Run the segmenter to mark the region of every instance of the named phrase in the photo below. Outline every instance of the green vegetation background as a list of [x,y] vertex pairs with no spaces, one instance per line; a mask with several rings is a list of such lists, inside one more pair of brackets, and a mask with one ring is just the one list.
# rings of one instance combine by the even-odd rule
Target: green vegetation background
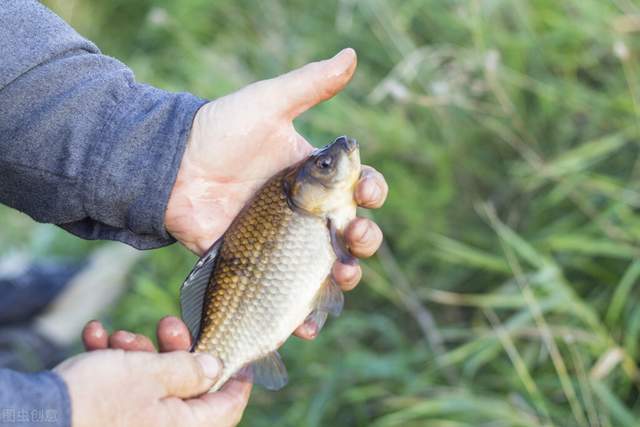
[[[640,214],[639,102],[640,6],[631,0],[403,0],[257,1],[241,0],[49,0],[48,4],[101,47],[133,68],[139,80],[165,88],[215,98],[255,80],[270,77],[352,45],[359,53],[358,73],[345,93],[305,114],[296,124],[301,132],[319,146],[343,132],[359,138],[363,159],[385,173],[392,189],[386,207],[374,215],[387,235],[380,255],[364,264],[364,282],[348,296],[344,316],[329,323],[314,343],[291,339],[282,352],[290,372],[291,384],[278,394],[256,389],[242,426],[275,426],[636,426],[640,417],[640,304]],[[106,318],[111,326],[150,333],[160,316],[178,313],[177,289],[195,259],[176,245],[148,253],[130,277],[131,289]],[[51,226],[38,225],[4,207],[1,247],[26,249],[39,255],[81,256],[97,243],[83,242]]]

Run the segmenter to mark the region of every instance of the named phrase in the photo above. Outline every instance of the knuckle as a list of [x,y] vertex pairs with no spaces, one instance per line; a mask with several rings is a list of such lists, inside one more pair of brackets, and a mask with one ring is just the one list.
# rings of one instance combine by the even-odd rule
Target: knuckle
[[361,279],[362,271],[360,265],[350,266],[338,267],[334,273],[333,273],[336,280],[343,289],[344,290],[350,290],[354,288]]
[[116,330],[111,336],[112,339],[116,339],[123,338],[126,334],[127,332],[123,330]]
[[181,426],[186,427],[200,425],[204,425],[204,423],[199,423],[194,420],[194,414],[190,411],[185,410],[185,407],[179,399],[170,399],[172,398],[163,400],[164,405],[162,405],[164,410],[161,417],[156,417],[154,418],[160,418],[164,423],[160,425],[171,426]]
[[174,352],[159,355],[163,358],[163,370],[162,374],[168,382],[181,390],[185,392],[197,388],[202,382],[204,377],[202,368],[195,358],[187,352]]
[[186,376],[190,379],[192,383],[199,383],[204,377],[204,373],[202,367],[194,355],[184,352],[178,352],[180,361],[188,372],[185,372]]
[[362,218],[354,226],[353,230],[347,235],[351,243],[350,248],[356,256],[365,257],[372,256],[377,250],[383,239],[383,234],[379,226],[374,222],[368,219]]
[[347,238],[355,244],[357,244],[365,240],[367,236],[369,227],[369,222],[366,218],[362,218],[358,217],[352,221],[347,230]]

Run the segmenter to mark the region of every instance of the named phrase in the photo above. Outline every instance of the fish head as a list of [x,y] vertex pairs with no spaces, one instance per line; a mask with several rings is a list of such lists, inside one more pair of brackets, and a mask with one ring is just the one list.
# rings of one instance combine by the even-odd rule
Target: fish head
[[297,165],[287,176],[285,190],[291,204],[295,207],[311,214],[322,217],[342,216],[339,212],[344,212],[346,216],[351,216],[351,212],[355,213],[356,203],[354,199],[355,187],[361,173],[361,167],[358,142],[354,139],[344,136],[340,136],[331,143],[322,148],[315,150],[308,158]]

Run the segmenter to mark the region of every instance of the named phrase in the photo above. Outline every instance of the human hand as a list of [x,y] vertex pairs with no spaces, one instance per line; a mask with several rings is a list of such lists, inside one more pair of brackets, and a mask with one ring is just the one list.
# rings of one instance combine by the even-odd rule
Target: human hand
[[[352,77],[356,67],[356,55],[352,49],[346,49],[331,59],[313,63],[270,80],[259,81],[203,106],[195,116],[188,143],[166,211],[165,226],[174,237],[197,254],[202,254],[223,234],[239,211],[264,182],[276,173],[308,156],[313,148],[294,128],[293,119],[311,107],[332,97],[343,89]],[[355,257],[367,257],[373,255],[382,241],[382,232],[375,223],[365,218],[356,218],[345,230],[347,245]],[[362,208],[377,208],[383,204],[389,189],[382,175],[370,167],[364,166],[362,177],[356,188],[355,199]],[[346,291],[356,286],[361,277],[361,267],[337,262],[332,271],[335,280]],[[313,325],[303,325],[295,332],[299,336],[312,339],[317,333]]]
[[[84,346],[87,351],[91,351],[109,349],[118,349],[128,351],[157,352],[157,351],[149,338],[141,334],[136,334],[122,329],[110,334],[99,321],[94,320],[87,323],[82,332],[82,339]],[[166,316],[157,323],[156,334],[160,352],[187,351],[191,346],[191,338],[187,327],[179,318],[172,316]]]
[[240,420],[248,399],[252,385],[249,378],[242,375],[228,381],[219,392],[205,394],[214,383],[221,372],[220,362],[208,355],[187,353],[190,339],[186,326],[178,319],[170,317],[159,321],[157,333],[160,349],[166,353],[156,354],[152,344],[148,338],[123,331],[119,331],[110,336],[98,321],[89,322],[83,332],[83,341],[90,352],[67,360],[54,369],[67,383],[72,402],[72,414],[73,426],[116,425],[147,426],[235,426]]

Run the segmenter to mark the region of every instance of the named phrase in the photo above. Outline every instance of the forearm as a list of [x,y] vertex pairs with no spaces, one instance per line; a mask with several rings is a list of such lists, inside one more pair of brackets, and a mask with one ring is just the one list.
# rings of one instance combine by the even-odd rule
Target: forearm
[[0,201],[28,214],[38,221],[54,223],[84,238],[120,240],[140,248],[156,247],[173,241],[164,228],[164,212],[177,172],[193,117],[204,101],[189,94],[172,94],[135,82],[132,72],[117,60],[101,55],[95,46],[80,36],[59,18],[35,1],[5,0],[0,5],[0,160]]
[[66,385],[57,374],[48,371],[31,374],[20,373],[6,369],[0,369],[0,425],[40,426],[45,425],[52,427],[69,427],[71,423],[71,406]]

